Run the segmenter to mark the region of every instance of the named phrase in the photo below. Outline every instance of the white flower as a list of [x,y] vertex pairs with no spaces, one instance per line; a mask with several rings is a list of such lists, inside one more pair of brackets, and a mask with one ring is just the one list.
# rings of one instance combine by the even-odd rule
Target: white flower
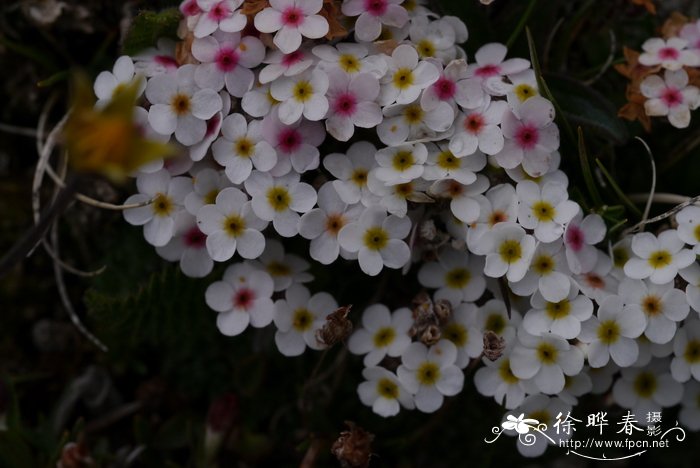
[[552,242],[560,238],[564,231],[564,227],[576,214],[579,210],[579,206],[574,202],[568,199],[568,194],[565,186],[552,182],[548,182],[541,186],[531,181],[520,181],[515,188],[520,201],[518,213],[518,220],[525,229],[534,229],[534,234],[537,239],[543,242]]
[[685,384],[681,404],[681,408],[678,415],[678,418],[681,424],[694,431],[700,430],[700,383],[694,380],[691,380]]
[[433,200],[424,193],[429,187],[429,182],[419,178],[412,181],[393,185],[386,185],[384,182],[377,179],[374,173],[370,173],[368,185],[372,193],[378,198],[378,204],[384,208],[391,214],[401,217],[406,216],[408,208],[408,200],[423,203],[430,202]]
[[212,271],[214,263],[207,251],[206,246],[206,236],[197,226],[195,217],[182,211],[175,221],[175,233],[172,239],[164,246],[156,248],[157,253],[162,257],[169,261],[179,261],[180,268],[185,275],[189,277],[198,278],[205,277]]
[[670,368],[673,378],[679,382],[687,382],[691,377],[697,381],[700,381],[700,321],[696,320],[689,320],[681,327],[675,335],[673,346],[674,357],[671,363]]
[[313,280],[313,276],[307,272],[310,266],[307,261],[296,255],[285,252],[282,243],[275,239],[268,238],[266,241],[266,247],[262,254],[254,263],[267,272],[273,279],[275,292],[285,290],[294,284],[309,282]]
[[572,279],[586,296],[600,303],[602,299],[610,295],[617,293],[619,281],[611,274],[612,262],[608,256],[599,251],[597,257],[596,264],[591,271],[583,274],[572,276]]
[[462,303],[454,308],[447,323],[442,328],[442,337],[452,342],[457,347],[457,355],[455,363],[460,369],[466,368],[469,364],[471,359],[479,357],[483,351],[483,335],[476,326],[477,306],[472,303]]
[[657,359],[647,366],[642,368],[622,368],[620,377],[613,387],[612,395],[615,402],[624,408],[629,408],[637,416],[639,425],[647,425],[651,423],[647,421],[646,415],[651,412],[657,412],[666,407],[671,407],[680,403],[683,393],[683,385],[675,380],[668,371],[668,360]]
[[140,97],[146,87],[146,81],[140,76],[136,74],[134,63],[130,56],[120,56],[115,63],[112,72],[106,71],[101,72],[96,78],[94,85],[94,92],[98,99],[96,105],[97,107],[101,107],[107,104],[116,93],[124,89],[132,83],[135,79],[139,80],[136,98]]
[[423,91],[420,101],[421,107],[426,110],[432,110],[437,107],[440,102],[446,102],[454,107],[457,104],[463,108],[470,109],[478,108],[484,104],[484,93],[480,82],[476,79],[468,78],[467,65],[466,60],[462,59],[452,61],[447,65],[437,81]]
[[485,255],[488,251],[490,242],[487,241],[489,235],[496,224],[509,221],[515,222],[517,218],[517,214],[518,200],[513,186],[509,184],[500,184],[491,188],[485,193],[484,197],[478,197],[475,199],[479,206],[479,214],[477,219],[473,223],[467,233],[466,239],[469,250],[479,255]]
[[482,273],[483,269],[483,258],[450,248],[445,248],[438,253],[437,261],[424,263],[418,273],[418,279],[422,286],[430,288],[436,288],[435,300],[444,299],[449,300],[453,307],[457,307],[462,302],[473,302],[478,300],[484,292],[486,287],[486,282]]
[[377,276],[384,266],[396,269],[403,267],[410,259],[410,251],[403,239],[407,237],[412,224],[408,218],[402,218],[392,215],[387,216],[383,208],[375,206],[365,209],[358,221],[345,226],[339,231],[338,240],[341,247],[350,252],[357,252],[360,266],[363,272],[371,276]]
[[312,349],[317,350],[323,347],[316,339],[316,331],[324,326],[326,316],[338,308],[337,302],[331,295],[325,292],[320,292],[311,296],[307,288],[300,285],[292,285],[286,290],[285,299],[278,300],[275,304],[274,323],[278,329],[275,335],[275,342],[280,352],[286,356],[297,356],[302,354],[307,346]]
[[516,336],[516,328],[521,322],[522,316],[515,310],[511,309],[509,314],[503,301],[496,299],[492,299],[478,309],[475,326],[482,332],[490,331],[504,338],[507,344],[511,344],[514,340]]
[[298,233],[299,213],[305,213],[312,209],[317,200],[317,193],[311,186],[303,182],[299,182],[300,178],[299,174],[292,172],[282,177],[274,178],[268,173],[253,171],[250,176],[245,182],[246,191],[252,196],[252,209],[259,218],[266,221],[272,221],[275,230],[284,237],[293,237]]
[[540,96],[535,96],[524,102],[520,107],[518,117],[511,111],[506,111],[502,121],[501,127],[506,140],[502,150],[494,156],[500,166],[509,169],[521,164],[526,173],[536,178],[548,172],[551,154],[559,148],[559,131],[557,125],[553,122],[555,114],[554,108],[551,102]]
[[578,404],[578,398],[590,393],[593,387],[592,380],[588,373],[591,369],[587,366],[584,366],[583,370],[579,374],[572,376],[565,376],[565,387],[558,395],[558,397],[568,404],[574,405]]
[[676,333],[676,323],[686,318],[689,311],[689,306],[683,292],[674,288],[673,282],[662,284],[655,284],[645,281],[628,278],[620,283],[618,293],[624,300],[627,306],[632,306],[642,311],[646,315],[647,325],[644,334],[651,342],[661,344],[670,342]]
[[691,205],[684,208],[675,216],[678,223],[677,233],[679,238],[687,244],[694,246],[693,252],[700,256],[700,207]]
[[245,93],[240,102],[241,107],[246,113],[252,117],[265,117],[280,104],[270,95],[270,83],[262,84],[257,80],[253,85],[252,89]]
[[688,42],[684,39],[677,37],[672,37],[666,41],[660,38],[651,38],[645,41],[642,46],[643,52],[639,57],[639,63],[646,66],[660,65],[667,70],[676,71],[682,69],[683,66],[695,67],[700,66],[700,56],[694,51],[686,49]]
[[660,233],[657,237],[647,232],[635,234],[632,240],[631,248],[636,257],[630,259],[625,263],[624,271],[627,276],[634,279],[642,279],[649,278],[654,284],[663,284],[671,281],[676,277],[678,270],[687,267],[695,261],[695,255],[692,251],[685,249],[682,241],[675,230],[668,230]]
[[[225,32],[238,32],[245,28],[247,21],[246,17],[239,9],[244,0],[197,0],[196,4],[201,10],[201,14],[198,15],[193,31],[196,38],[201,38],[209,35],[213,33],[218,29]],[[197,10],[193,9],[189,12],[191,16]]]
[[148,82],[146,89],[146,97],[152,104],[149,110],[149,122],[158,133],[169,136],[174,133],[177,141],[188,146],[199,142],[204,138],[207,128],[206,121],[222,109],[222,100],[218,93],[211,89],[198,89],[194,81],[195,65],[183,65],[174,73],[158,75],[151,78]]
[[329,108],[328,100],[325,95],[329,87],[329,77],[324,71],[314,69],[291,77],[283,77],[272,82],[270,90],[272,97],[281,103],[278,107],[278,115],[283,124],[290,125],[298,121],[303,116],[310,121],[317,121],[324,118]]
[[638,346],[634,339],[640,336],[646,327],[646,319],[641,311],[637,308],[625,306],[622,298],[618,296],[608,296],[599,302],[597,314],[582,324],[582,329],[578,339],[589,344],[587,355],[589,364],[593,368],[605,366],[611,357],[614,362],[623,368],[635,363],[638,355]]
[[368,48],[364,45],[360,44],[343,42],[339,43],[334,46],[324,44],[316,46],[312,49],[312,53],[321,60],[317,66],[328,72],[335,70],[341,70],[351,76],[360,73],[370,73],[378,79],[386,73],[388,66],[383,56],[376,54],[369,54]]
[[462,222],[469,224],[475,221],[479,218],[480,210],[480,206],[478,202],[481,193],[485,192],[488,188],[489,181],[484,175],[479,174],[474,182],[468,185],[464,185],[456,180],[446,179],[436,181],[430,188],[430,194],[439,197],[451,199],[450,205],[450,209],[453,215]]
[[509,281],[516,282],[522,279],[526,274],[536,246],[536,240],[526,232],[521,226],[512,222],[498,223],[493,229],[489,241],[491,247],[487,256],[484,272],[487,276],[495,278],[506,276]]
[[509,355],[509,351],[507,351],[494,362],[486,358],[481,359],[485,365],[477,370],[474,376],[474,383],[477,390],[481,395],[493,397],[497,404],[502,405],[507,409],[513,409],[522,403],[526,395],[522,380],[515,376],[511,371]]
[[195,39],[192,44],[192,54],[201,64],[197,66],[194,76],[196,84],[202,88],[209,88],[219,91],[225,86],[228,92],[235,97],[241,97],[252,88],[255,77],[251,69],[259,65],[263,60],[265,53],[265,47],[259,39],[251,36],[241,37],[241,33],[218,33],[213,35]]
[[566,257],[570,270],[576,274],[585,273],[591,270],[595,265],[597,258],[598,250],[593,246],[604,239],[606,232],[606,227],[602,218],[596,214],[592,214],[583,218],[583,214],[580,210],[567,224],[564,234],[564,243],[566,247]]
[[219,193],[223,189],[232,186],[226,175],[219,171],[209,168],[205,168],[195,173],[193,177],[193,189],[186,197],[184,203],[186,210],[195,217],[201,207],[208,204],[214,204]]
[[700,49],[700,21],[691,21],[683,26],[680,31],[678,35],[680,38],[685,39],[688,43],[687,47],[690,49]]
[[186,177],[171,178],[169,173],[164,169],[154,173],[139,175],[136,182],[139,193],[131,196],[126,200],[124,204],[142,203],[152,199],[152,203],[142,207],[124,210],[123,214],[126,221],[133,225],[144,225],[144,236],[147,242],[157,247],[166,245],[172,238],[175,232],[175,220],[178,214],[184,210],[184,199],[192,189],[192,180]]
[[557,302],[564,300],[569,294],[572,289],[572,281],[565,263],[562,240],[549,243],[541,243],[537,246],[531,262],[530,267],[525,275],[520,281],[510,284],[511,290],[516,294],[522,296],[528,296],[538,291],[546,301]]
[[[546,430],[542,431],[547,437],[538,433],[534,434],[535,438],[531,441],[519,438],[516,446],[519,453],[526,457],[537,457],[543,454],[546,450],[548,445],[557,445],[563,440],[567,440],[572,437],[573,431],[566,432],[554,426],[558,417],[561,418],[570,413],[572,409],[571,405],[556,397],[550,397],[540,394],[535,394],[527,397],[511,414],[518,414],[523,416],[528,419],[535,419],[538,423],[546,425]],[[508,414],[502,419],[507,420]]]
[[421,91],[429,86],[439,79],[440,73],[438,68],[433,64],[427,61],[419,61],[419,55],[413,46],[406,44],[401,44],[394,50],[389,61],[389,69],[387,73],[381,80],[382,87],[379,98],[379,104],[383,106],[395,103],[400,104],[408,104],[417,100]]
[[212,146],[212,151],[215,161],[225,167],[225,173],[229,180],[236,184],[243,183],[250,175],[253,168],[263,172],[272,169],[277,163],[277,155],[274,149],[262,136],[261,121],[253,120],[248,123],[243,115],[235,113],[226,117],[223,122],[221,131],[222,135]]
[[303,237],[311,240],[310,247],[310,256],[324,265],[330,264],[336,260],[340,252],[340,247],[337,239],[339,231],[347,224],[358,219],[363,210],[362,205],[358,204],[350,206],[341,199],[333,187],[332,183],[326,183],[318,190],[318,208],[313,209],[306,213],[300,218],[299,227],[299,234]]
[[691,117],[689,112],[700,106],[700,91],[696,86],[688,85],[688,74],[684,69],[674,71],[666,70],[663,79],[658,75],[647,76],[640,85],[640,89],[643,95],[648,98],[644,105],[645,113],[650,116],[667,116],[670,123],[677,128],[685,128],[689,126]]
[[682,278],[686,280],[688,284],[686,287],[686,298],[688,303],[696,312],[700,313],[700,266],[697,262],[692,264],[688,267],[679,271]]
[[383,148],[376,152],[376,160],[379,166],[372,171],[373,175],[379,180],[383,182],[387,185],[394,185],[409,182],[421,176],[424,170],[424,164],[427,159],[427,149],[423,143],[416,143],[418,144]]
[[362,0],[344,0],[341,9],[342,13],[347,16],[358,16],[355,22],[355,36],[356,40],[366,42],[371,42],[379,38],[382,31],[382,25],[384,25],[401,28],[408,22],[409,18],[408,14],[404,8],[399,5],[404,0],[376,0],[372,1]]
[[347,141],[353,136],[355,126],[362,128],[372,128],[378,125],[383,119],[381,109],[375,101],[379,93],[380,88],[378,79],[370,73],[359,73],[350,75],[338,70],[328,72],[328,76],[330,83],[328,90],[329,113],[326,123],[326,128],[333,137],[341,141]]
[[486,154],[493,155],[501,151],[504,145],[503,134],[499,126],[508,107],[504,101],[492,101],[477,109],[461,114],[456,123],[456,131],[450,142],[450,148],[456,156],[470,155],[479,150]]
[[534,336],[521,329],[517,333],[518,341],[514,346],[510,356],[510,363],[513,374],[521,379],[532,379],[537,388],[542,392],[548,394],[556,394],[563,390],[565,383],[565,375],[577,375],[583,367],[584,357],[582,352],[578,347],[572,346],[563,338],[553,334]]
[[529,68],[530,64],[527,60],[516,58],[504,60],[507,53],[507,48],[503,44],[495,43],[490,43],[481,47],[476,53],[474,58],[476,62],[469,65],[468,70],[469,76],[473,76],[483,81],[495,77],[499,77],[505,75],[511,75],[522,71]]
[[426,16],[417,16],[411,19],[411,25],[409,31],[409,36],[411,41],[416,47],[419,54],[423,59],[432,58],[437,59],[446,64],[457,57],[457,48],[455,47],[456,37],[456,33],[451,24],[443,19],[432,20]]
[[267,228],[267,223],[256,216],[252,209],[247,195],[237,188],[230,187],[221,191],[216,198],[215,204],[203,206],[198,212],[197,217],[198,227],[208,236],[206,242],[207,249],[212,259],[219,262],[229,260],[237,251],[241,257],[248,259],[255,259],[263,252],[265,245],[265,237],[259,232]]
[[446,340],[440,340],[437,344],[429,348],[418,342],[411,344],[402,355],[402,363],[397,370],[398,379],[410,393],[414,394],[414,399],[417,409],[426,413],[432,413],[441,407],[445,396],[453,396],[461,391],[464,383],[464,373],[454,364],[457,354],[456,346],[451,342]]
[[448,149],[444,149],[437,144],[433,143],[427,143],[428,152],[428,156],[424,170],[423,177],[426,180],[431,180],[452,179],[462,184],[467,185],[474,183],[477,178],[476,173],[480,171],[486,166],[487,162],[485,155],[481,151],[467,157],[457,157]]
[[288,174],[292,169],[300,174],[306,171],[318,168],[320,155],[318,147],[323,141],[326,135],[322,125],[318,122],[312,122],[302,119],[290,125],[286,125],[280,121],[275,111],[262,120],[262,136],[273,146],[277,153],[277,163],[274,168],[269,171],[271,175],[278,177]]
[[273,291],[273,280],[266,272],[257,269],[245,263],[239,263],[229,266],[226,270],[221,281],[217,281],[208,287],[205,294],[205,299],[208,306],[220,314],[217,317],[217,326],[223,335],[232,336],[240,334],[250,325],[256,328],[262,328],[271,323],[274,315],[274,305],[271,299]]
[[398,414],[401,406],[407,409],[412,409],[415,407],[412,397],[400,382],[395,374],[381,367],[368,367],[363,370],[362,374],[366,381],[359,384],[357,391],[359,397],[363,404],[370,406],[375,413],[384,417],[393,416]]
[[391,146],[398,145],[407,141],[433,140],[448,137],[449,133],[445,134],[452,126],[454,118],[454,111],[448,103],[440,102],[433,110],[425,111],[417,101],[406,105],[394,105],[385,107],[383,112],[385,119],[377,127],[377,134],[382,142]]
[[369,206],[373,197],[367,184],[370,171],[377,166],[375,155],[377,151],[376,147],[367,141],[358,141],[350,146],[346,155],[335,153],[324,156],[323,165],[337,180],[332,181],[333,186],[342,200],[346,203],[351,204],[362,202],[364,206]]
[[546,301],[540,294],[536,293],[531,298],[532,309],[525,314],[522,325],[525,330],[532,335],[540,335],[546,333],[551,333],[568,340],[577,338],[581,330],[581,322],[589,319],[593,312],[593,302],[585,296],[578,294],[578,289],[574,287],[566,298],[556,302]]
[[365,355],[363,362],[365,366],[369,367],[377,365],[383,360],[385,356],[398,357],[402,355],[411,342],[408,333],[413,324],[413,319],[411,310],[407,308],[401,308],[391,313],[384,304],[373,304],[363,312],[361,321],[362,327],[355,330],[348,340],[348,349],[354,354]]
[[323,5],[323,0],[270,0],[270,7],[264,9],[255,16],[254,21],[255,27],[259,32],[270,33],[276,32],[273,42],[281,51],[288,54],[298,49],[302,41],[302,36],[313,39],[318,39],[328,34],[329,26],[327,20],[322,16],[318,15]]

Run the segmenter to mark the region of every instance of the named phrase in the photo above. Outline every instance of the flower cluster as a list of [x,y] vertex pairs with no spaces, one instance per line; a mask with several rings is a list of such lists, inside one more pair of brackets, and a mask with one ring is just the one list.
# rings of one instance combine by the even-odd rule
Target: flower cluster
[[673,127],[684,128],[689,126],[691,118],[691,111],[700,106],[700,91],[698,87],[700,74],[700,20],[692,22],[686,18],[673,18],[663,28],[664,36],[651,38],[642,43],[643,53],[638,53],[627,49],[625,53],[628,63],[617,67],[620,72],[631,80],[627,90],[629,103],[621,109],[620,115],[630,119],[638,118],[648,131],[650,127],[649,117],[665,116]]
[[[337,262],[355,262],[364,274],[375,277],[388,269],[401,269],[407,281],[417,281],[425,290],[402,304],[367,304],[347,345],[352,353],[364,356],[363,382],[357,387],[360,400],[382,416],[396,415],[402,407],[431,413],[464,387],[465,369],[484,363],[472,376],[477,390],[509,409],[526,408],[534,397],[569,409],[583,394],[611,392],[622,407],[654,409],[681,403],[697,412],[698,398],[683,398],[684,391],[698,393],[700,376],[700,323],[690,308],[700,312],[700,208],[690,205],[677,215],[678,229],[625,236],[609,248],[605,223],[599,215],[586,213],[568,195],[568,178],[559,168],[559,134],[553,104],[541,95],[528,60],[508,57],[505,45],[484,44],[470,60],[458,45],[467,39],[467,27],[455,17],[435,17],[420,0],[272,0],[263,3],[238,0],[186,0],[182,4],[184,41],[177,45],[166,42],[137,56],[119,58],[112,72],[102,72],[94,86],[101,103],[133,79],[144,79],[142,106],[134,110],[139,127],[148,136],[177,145],[185,157],[151,163],[134,174],[138,191],[127,203],[151,202],[124,212],[128,223],[143,226],[144,237],[164,259],[178,262],[185,276],[207,277],[217,262],[230,262],[221,279],[209,285],[204,300],[216,312],[219,331],[231,337],[252,328],[275,326],[275,343],[283,355],[295,356],[327,346],[318,336],[339,304],[329,292],[311,290],[310,260],[329,266]],[[350,25],[348,35],[332,42],[325,40],[337,23]],[[290,237],[308,239],[308,254],[291,251]]]

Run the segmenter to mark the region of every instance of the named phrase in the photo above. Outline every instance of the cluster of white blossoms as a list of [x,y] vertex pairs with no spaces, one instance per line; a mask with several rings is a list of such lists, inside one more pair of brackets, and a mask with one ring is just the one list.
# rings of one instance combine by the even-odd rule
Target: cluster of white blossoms
[[[418,0],[271,0],[254,15],[243,16],[244,0],[189,0],[183,3],[184,51],[165,41],[138,56],[119,58],[112,72],[102,72],[94,87],[101,101],[137,76],[146,77],[142,106],[134,109],[145,134],[180,146],[189,157],[152,163],[135,174],[138,192],[126,202],[153,202],[124,212],[128,223],[143,226],[144,237],[167,260],[178,261],[185,276],[207,277],[216,262],[230,262],[222,278],[208,286],[205,299],[223,335],[238,335],[248,328],[274,326],[277,349],[289,357],[328,346],[319,336],[340,304],[330,293],[310,290],[310,261],[320,262],[332,276],[334,262],[356,262],[358,270],[371,277],[401,268],[406,282],[418,281],[425,291],[401,304],[356,304],[350,315],[359,323],[346,343],[352,353],[364,356],[364,380],[358,387],[359,398],[381,416],[392,416],[402,407],[431,413],[464,388],[465,369],[484,364],[472,374],[477,390],[510,410],[532,406],[532,398],[570,409],[582,394],[611,392],[615,402],[626,408],[649,411],[682,403],[690,415],[700,412],[700,321],[691,308],[700,313],[700,208],[691,205],[677,214],[678,229],[627,236],[610,246],[602,217],[585,213],[568,195],[568,178],[559,168],[559,135],[552,103],[541,96],[528,59],[508,58],[505,45],[484,44],[470,60],[458,45],[467,39],[467,27],[455,17],[437,17]],[[351,31],[345,38],[328,42],[328,10]],[[307,238],[308,254],[289,251],[289,237]],[[681,421],[697,430],[700,422],[681,413]],[[677,57],[686,57],[685,40]],[[691,94],[680,90],[682,103]]]
[[639,63],[645,66],[659,68],[659,73],[647,76],[640,84],[640,91],[647,99],[644,104],[645,113],[649,116],[666,116],[671,124],[677,128],[685,128],[689,126],[691,118],[690,111],[700,107],[700,90],[695,86],[689,84],[689,76],[687,70],[700,68],[700,20],[684,25],[679,31],[677,36],[670,37],[666,40],[659,38],[649,38],[642,46],[643,52],[639,57]]

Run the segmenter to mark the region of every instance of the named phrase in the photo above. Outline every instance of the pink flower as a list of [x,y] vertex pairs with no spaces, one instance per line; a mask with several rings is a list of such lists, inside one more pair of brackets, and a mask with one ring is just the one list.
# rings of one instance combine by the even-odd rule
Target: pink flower
[[262,135],[274,148],[277,152],[278,160],[274,168],[268,172],[277,178],[288,173],[293,169],[299,173],[318,168],[319,163],[319,155],[318,147],[323,141],[326,134],[320,122],[312,122],[302,119],[291,125],[285,125],[279,119],[276,112],[273,112],[262,121]]
[[269,33],[276,32],[273,42],[282,52],[288,54],[298,49],[302,41],[302,36],[313,39],[319,39],[328,33],[329,27],[327,20],[318,14],[323,6],[323,0],[270,0],[270,7],[266,8],[256,15],[254,22],[256,28],[261,32]]
[[246,16],[238,9],[244,0],[197,0],[196,5],[192,5],[193,2],[187,2],[180,8],[187,7],[183,12],[186,16],[197,16],[197,5],[201,11],[193,30],[195,37],[202,38],[211,34],[218,30],[226,32],[239,32],[245,28],[247,21]]
[[587,215],[584,219],[582,212],[579,211],[575,217],[570,220],[566,227],[564,234],[564,241],[566,248],[566,256],[569,268],[575,274],[587,273],[593,269],[597,260],[597,249],[593,246],[602,241],[606,233],[606,227],[601,217],[596,214]]
[[404,26],[409,19],[409,15],[405,9],[398,5],[404,0],[345,0],[341,8],[342,13],[347,16],[359,16],[356,21],[355,26],[355,38],[359,41],[370,42],[376,39],[380,36],[382,29],[382,24],[399,28]]
[[663,79],[657,75],[652,75],[645,78],[640,85],[640,90],[645,97],[649,98],[645,103],[645,112],[650,116],[668,116],[669,121],[675,128],[686,128],[690,122],[690,109],[696,109],[700,103],[700,94],[698,88],[694,86],[688,86],[688,76],[685,70],[681,69],[676,71],[666,70]]
[[665,69],[674,71],[679,70],[684,66],[690,66],[695,67],[700,65],[700,54],[693,50],[686,50],[688,43],[685,39],[674,37],[666,41],[660,38],[651,38],[644,42],[642,47],[644,51],[639,57],[639,63],[648,66],[660,65]]
[[375,76],[369,73],[362,73],[352,76],[340,71],[329,72],[329,81],[330,85],[328,90],[329,110],[329,116],[326,122],[326,128],[331,135],[341,141],[348,141],[354,133],[354,127],[372,128],[378,125],[383,119],[381,109],[375,101],[380,91],[379,81]]
[[511,75],[523,71],[529,67],[529,61],[519,58],[504,60],[507,53],[507,48],[503,44],[497,43],[490,43],[483,46],[476,52],[475,57],[476,63],[469,65],[468,69],[469,73],[468,76],[473,76],[484,81],[490,78],[499,78],[504,75]]
[[484,103],[484,94],[479,80],[472,78],[467,78],[468,72],[468,68],[465,60],[461,59],[450,62],[444,70],[437,81],[433,83],[430,87],[426,88],[421,97],[421,105],[424,110],[432,110],[438,106],[440,102],[446,102],[450,104],[454,107],[457,104],[464,108],[471,109],[479,107]]

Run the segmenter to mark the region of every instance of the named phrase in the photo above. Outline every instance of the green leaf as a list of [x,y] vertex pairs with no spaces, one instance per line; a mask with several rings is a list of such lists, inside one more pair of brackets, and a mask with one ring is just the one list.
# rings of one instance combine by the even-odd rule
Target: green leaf
[[611,102],[599,92],[577,80],[558,74],[547,73],[545,77],[549,90],[557,101],[566,119],[574,125],[585,127],[605,139],[617,144],[621,144],[628,140],[629,136],[625,125],[617,115],[617,111]]
[[586,186],[596,208],[600,207],[602,204],[602,200],[596,186],[591,170],[582,128],[580,126],[577,128],[578,136],[578,148],[582,171]]
[[144,11],[137,15],[123,45],[123,53],[129,55],[133,55],[149,47],[154,46],[159,38],[166,37],[176,39],[178,26],[182,18],[180,11],[176,8],[170,8],[160,12]]

